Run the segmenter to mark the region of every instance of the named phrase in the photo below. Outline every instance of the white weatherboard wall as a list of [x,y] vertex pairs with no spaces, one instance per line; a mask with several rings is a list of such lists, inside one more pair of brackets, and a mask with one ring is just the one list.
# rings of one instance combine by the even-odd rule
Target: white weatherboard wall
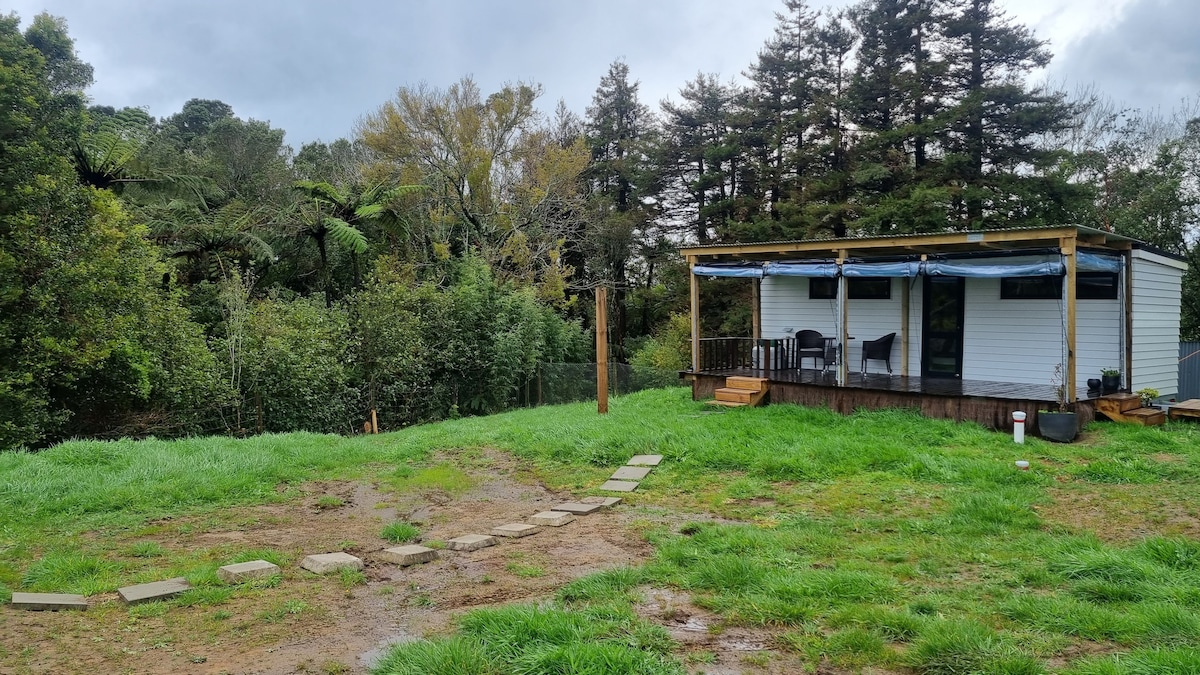
[[1133,250],[1132,255],[1132,378],[1130,386],[1134,391],[1147,387],[1157,389],[1161,396],[1172,396],[1178,392],[1179,319],[1181,303],[1181,280],[1187,265],[1173,259],[1143,250]]
[[[966,304],[964,326],[964,379],[1049,385],[1057,364],[1065,364],[1064,318],[1062,300],[1003,300],[1000,294],[1001,279],[968,278],[966,282]],[[1078,392],[1086,391],[1086,379],[1099,377],[1101,367],[1118,367],[1120,359],[1120,300],[1077,300],[1076,339],[1076,379]]]
[[[1000,300],[1000,279],[969,279],[965,281],[966,306],[965,311],[963,379],[1049,385],[1056,364],[1064,362],[1063,312],[1061,300]],[[893,279],[890,300],[855,300],[848,302],[849,334],[856,339],[849,342],[847,362],[852,372],[860,368],[862,343],[896,331],[892,354],[893,373],[901,373],[902,286],[910,283],[909,375],[921,375],[923,279]],[[837,337],[836,300],[809,300],[809,279],[793,277],[765,277],[761,285],[762,336],[766,338],[793,337],[798,330],[816,330],[826,336]],[[1077,302],[1077,391],[1084,392],[1087,378],[1099,377],[1100,369],[1120,366],[1120,300],[1081,300]],[[868,372],[887,372],[882,361],[869,361]],[[1172,356],[1177,355],[1177,339]]]
[[[838,337],[837,314],[837,301],[833,299],[814,300],[809,298],[809,278],[767,276],[762,281],[760,298],[762,317],[762,338],[794,337],[799,330],[815,330],[827,337]],[[902,285],[910,280],[891,279],[891,298],[886,300],[849,300],[848,305],[848,334],[856,339],[849,341],[846,359],[852,372],[861,368],[862,341],[876,339],[893,332],[897,334],[892,347],[892,374],[901,373],[901,349]],[[868,361],[868,372],[887,373],[885,361]],[[919,336],[919,304],[916,316],[917,330],[912,333]],[[806,367],[812,367],[811,362],[806,360]],[[919,358],[916,363],[919,371]]]

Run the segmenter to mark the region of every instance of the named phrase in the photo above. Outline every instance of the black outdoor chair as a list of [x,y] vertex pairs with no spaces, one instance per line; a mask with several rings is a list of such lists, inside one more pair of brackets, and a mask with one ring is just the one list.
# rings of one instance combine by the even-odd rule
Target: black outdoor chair
[[816,360],[821,358],[823,370],[828,368],[829,362],[835,358],[829,346],[832,340],[824,337],[818,331],[808,330],[801,330],[796,333],[796,364],[798,368],[803,368],[803,359],[811,357],[814,361],[814,369],[816,365]]
[[863,342],[861,371],[865,376],[868,360],[884,360],[885,362],[888,374],[892,375],[892,368],[890,364],[890,356],[896,333],[892,333],[872,341]]

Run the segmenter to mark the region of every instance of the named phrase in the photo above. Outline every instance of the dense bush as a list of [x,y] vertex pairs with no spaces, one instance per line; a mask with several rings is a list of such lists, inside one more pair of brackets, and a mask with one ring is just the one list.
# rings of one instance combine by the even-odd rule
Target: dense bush
[[469,259],[457,264],[437,283],[419,281],[411,271],[384,260],[365,288],[342,303],[329,307],[315,297],[250,299],[239,277],[228,281],[221,294],[224,309],[223,336],[212,342],[240,396],[230,415],[230,427],[239,432],[301,430],[319,432],[348,433],[359,430],[374,407],[381,427],[392,428],[463,414],[486,414],[517,405],[523,386],[536,376],[539,362],[575,359],[589,352],[589,339],[576,323],[562,320],[553,309],[539,303],[530,288],[515,289],[497,283],[484,263]]

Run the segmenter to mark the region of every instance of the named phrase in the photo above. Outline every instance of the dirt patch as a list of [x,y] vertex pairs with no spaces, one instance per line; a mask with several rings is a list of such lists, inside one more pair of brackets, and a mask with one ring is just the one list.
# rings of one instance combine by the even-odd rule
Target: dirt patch
[[[726,625],[720,617],[691,603],[689,594],[667,589],[644,589],[643,601],[635,607],[642,617],[665,627],[673,639],[680,645],[679,654],[687,665],[689,672],[707,675],[739,675],[746,673],[779,675],[812,671],[811,665],[795,654],[777,648],[782,630],[765,627],[752,628]],[[815,672],[832,674],[853,672],[821,664]],[[869,671],[881,673],[888,671]]]
[[1041,517],[1048,523],[1062,524],[1076,531],[1093,533],[1102,540],[1117,543],[1125,543],[1153,536],[1183,536],[1200,539],[1200,504],[1195,486],[1163,484],[1149,491],[1145,485],[1101,485],[1066,482],[1049,490],[1050,502],[1035,507]]
[[495,454],[473,462],[474,488],[453,497],[441,489],[392,497],[365,483],[328,481],[304,484],[301,497],[288,503],[238,509],[213,517],[160,520],[127,542],[153,540],[169,550],[211,549],[219,551],[273,548],[293,556],[344,549],[365,560],[367,583],[345,588],[336,576],[319,578],[290,565],[280,586],[242,594],[218,606],[168,607],[159,612],[128,609],[109,596],[95,597],[87,613],[41,613],[0,610],[0,672],[275,673],[363,672],[392,643],[422,638],[452,629],[455,615],[474,607],[544,598],[575,578],[604,569],[643,562],[652,551],[631,526],[632,513],[620,507],[539,534],[471,553],[442,552],[439,561],[411,568],[399,568],[378,560],[377,553],[390,545],[378,537],[383,524],[398,519],[419,523],[424,543],[488,531],[496,525],[516,521],[574,498],[566,493],[556,494],[530,480],[508,456]]

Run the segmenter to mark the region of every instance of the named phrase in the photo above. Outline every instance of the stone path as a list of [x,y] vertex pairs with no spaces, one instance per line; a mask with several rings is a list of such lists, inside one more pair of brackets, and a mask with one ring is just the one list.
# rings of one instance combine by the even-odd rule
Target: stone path
[[168,599],[189,590],[192,586],[182,577],[164,581],[142,584],[118,589],[118,596],[126,603],[131,605],[150,601]]
[[[446,541],[446,548],[452,551],[470,552],[499,544],[499,537],[520,538],[540,533],[543,526],[562,527],[574,522],[578,516],[587,516],[621,503],[621,497],[589,496],[528,517],[528,523],[511,523],[495,526],[489,535],[468,534]],[[635,455],[598,489],[606,491],[633,492],[639,484],[664,458],[660,455]],[[83,595],[13,592],[10,605],[15,609],[35,610],[85,610],[89,605]],[[128,604],[171,598],[192,588],[185,578],[178,578],[117,589],[119,597]],[[218,577],[223,583],[234,584],[281,574],[279,566],[263,560],[224,565],[217,570]],[[318,575],[325,575],[345,569],[362,570],[365,566],[361,559],[343,552],[307,555],[298,566]],[[376,555],[380,560],[403,567],[431,562],[439,557],[438,550],[418,545],[406,545],[382,550]]]
[[236,584],[262,578],[269,578],[281,573],[280,568],[275,564],[262,560],[257,560],[223,566],[219,568],[217,574],[221,581],[228,584]]
[[36,611],[85,610],[89,607],[85,596],[70,594],[32,593],[13,592],[11,600],[11,604],[14,609],[22,609]]

